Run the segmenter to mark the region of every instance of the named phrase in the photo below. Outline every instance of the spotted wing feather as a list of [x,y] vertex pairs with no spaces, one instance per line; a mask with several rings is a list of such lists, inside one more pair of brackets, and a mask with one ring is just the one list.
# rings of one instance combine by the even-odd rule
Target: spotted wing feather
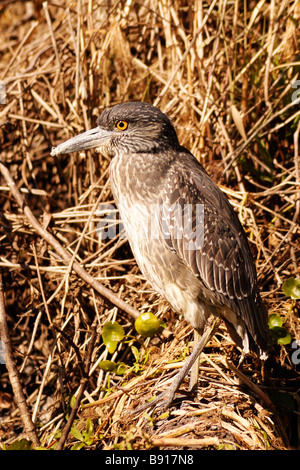
[[[167,226],[169,222],[169,237],[165,237],[166,242],[171,250],[176,252],[184,264],[188,266],[201,282],[212,294],[215,305],[225,305],[235,312],[243,321],[253,340],[260,348],[264,349],[267,342],[267,314],[258,292],[255,266],[245,233],[236,214],[225,195],[212,180],[194,157],[183,153],[176,170],[170,169],[167,183],[161,195],[160,202],[162,209],[162,220]],[[173,204],[183,210],[185,206],[189,206],[191,212],[189,222],[186,227],[182,223],[183,218],[177,217],[180,211],[174,212],[170,218],[170,208]],[[203,224],[202,239],[200,245],[188,245],[194,238],[198,222]],[[196,216],[197,206],[202,205],[203,209],[203,219]],[[183,236],[176,236],[180,230],[177,226],[181,226]]]

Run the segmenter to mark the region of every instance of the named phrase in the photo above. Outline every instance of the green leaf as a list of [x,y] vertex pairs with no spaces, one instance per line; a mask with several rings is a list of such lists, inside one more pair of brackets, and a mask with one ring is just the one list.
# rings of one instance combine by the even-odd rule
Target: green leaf
[[271,329],[270,329],[272,336],[273,340],[276,344],[285,345],[290,344],[292,339],[290,334],[287,329],[283,327],[276,326]]
[[98,365],[99,365],[99,368],[105,372],[111,372],[115,371],[116,367],[116,363],[112,361],[108,360],[102,360],[104,361],[100,361]]
[[268,325],[270,329],[274,343],[277,344],[285,345],[290,344],[292,339],[290,334],[286,328],[283,325],[284,322],[282,318],[279,314],[271,314],[269,317],[268,321]]
[[300,299],[300,279],[292,278],[288,278],[283,284],[282,288],[283,292],[287,297],[291,297],[293,299]]
[[69,400],[69,405],[71,409],[72,409],[75,404],[76,400],[76,396],[75,395],[71,395],[70,399]]
[[125,363],[121,362],[117,362],[116,364],[116,368],[115,373],[118,375],[124,375],[125,371],[126,371],[126,367]]
[[273,159],[270,154],[270,153],[267,148],[264,141],[258,138],[256,138],[256,142],[258,147],[258,153],[261,161],[263,161],[271,170],[274,168]]
[[135,328],[136,330],[141,336],[146,337],[151,337],[155,335],[161,326],[160,322],[155,315],[151,312],[145,312],[138,317],[135,322]]
[[281,316],[277,314],[271,314],[269,317],[268,321],[268,325],[270,329],[277,327],[282,327],[283,323],[283,320]]
[[115,350],[119,342],[124,338],[125,334],[123,327],[116,322],[108,322],[104,324],[102,332],[102,338],[104,343],[108,350],[111,354],[114,353]]
[[131,350],[135,358],[135,362],[139,362],[139,360],[140,354],[138,349],[133,345],[132,347],[131,345]]
[[83,442],[77,442],[79,443],[75,443],[72,447],[71,450],[81,450],[85,445],[85,443]]
[[118,375],[122,375],[125,373],[126,367],[125,363],[121,362],[118,362],[116,363],[112,361],[108,360],[104,360],[98,363],[99,367],[99,368],[105,372],[114,372]]
[[73,427],[72,429],[71,427],[70,434],[76,439],[82,441],[84,441],[84,439],[81,433],[77,428]]
[[22,439],[18,440],[9,445],[6,449],[9,450],[31,450],[32,448],[32,442],[27,440],[28,439]]
[[278,344],[282,345],[286,345],[291,343],[292,339],[291,334],[284,328],[283,327],[284,332],[282,332],[282,336],[279,337],[277,341]]
[[93,431],[93,426],[92,422],[90,418],[87,418],[86,425],[86,432],[88,436],[92,436],[91,435]]

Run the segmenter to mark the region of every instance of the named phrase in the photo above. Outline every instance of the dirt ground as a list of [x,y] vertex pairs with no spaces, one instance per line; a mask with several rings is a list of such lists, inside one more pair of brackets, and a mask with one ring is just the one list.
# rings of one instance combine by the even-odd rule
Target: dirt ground
[[[299,301],[283,292],[285,280],[300,277],[299,217],[300,213],[300,167],[299,148],[300,108],[297,99],[300,86],[299,38],[300,0],[240,2],[194,0],[191,4],[182,0],[110,1],[91,0],[19,1],[0,0],[0,143],[1,147],[0,218],[0,265],[2,280],[0,311],[8,325],[9,346],[14,359],[13,376],[0,352],[0,442],[5,449],[9,446],[97,450],[184,449],[274,450],[299,449],[300,428],[299,361]],[[188,376],[170,410],[163,414],[147,412],[129,413],[164,389],[192,349],[193,330],[153,291],[138,269],[126,239],[121,236],[108,178],[109,159],[92,151],[56,157],[49,155],[52,147],[95,125],[97,117],[105,107],[131,100],[147,101],[159,107],[172,118],[180,143],[191,151],[233,203],[249,239],[257,269],[260,288],[270,315],[276,315],[281,335],[265,364],[251,353],[240,363],[241,356],[223,324],[201,355],[197,396],[188,395]],[[135,314],[151,310],[167,327],[151,339],[143,339],[134,329]],[[108,321],[117,321],[127,334],[112,354],[106,349],[100,334]],[[99,223],[106,207],[116,227],[115,237],[106,241],[99,238]],[[98,366],[104,360],[122,364],[117,372],[107,372]],[[27,406],[19,408],[17,385],[26,397]]]

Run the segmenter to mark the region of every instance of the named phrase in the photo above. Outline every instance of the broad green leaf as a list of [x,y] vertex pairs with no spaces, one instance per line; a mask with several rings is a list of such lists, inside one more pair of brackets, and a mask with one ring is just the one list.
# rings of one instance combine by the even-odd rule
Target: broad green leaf
[[271,314],[269,317],[268,321],[268,325],[270,329],[274,328],[275,327],[282,327],[283,323],[283,320],[281,316],[277,314]]
[[18,440],[9,445],[6,449],[9,450],[31,450],[32,448],[32,442],[27,440],[28,439],[22,439]]
[[100,361],[98,365],[100,369],[104,371],[105,372],[111,372],[115,371],[116,367],[116,363],[112,361],[108,360],[102,360],[104,361]]
[[277,326],[279,327],[274,327],[270,329],[272,336],[273,340],[276,344],[285,345],[290,344],[292,339],[291,336],[291,335],[286,328]]
[[281,336],[278,338],[277,343],[282,345],[286,345],[291,343],[292,342],[292,338],[290,333],[284,328],[281,330],[286,330],[281,332]]
[[146,337],[151,337],[155,335],[161,326],[160,322],[155,315],[151,312],[145,312],[138,317],[135,322],[135,328],[136,330],[141,336]]
[[118,375],[122,375],[124,374],[126,369],[126,365],[122,362],[118,362],[116,363],[112,361],[108,360],[104,360],[99,363],[99,368],[106,372],[114,372]]
[[300,279],[293,278],[289,278],[284,282],[282,287],[283,293],[287,296],[292,298],[293,299],[300,299]]
[[118,323],[116,322],[108,322],[104,324],[102,332],[102,338],[105,345],[110,353],[112,354],[115,350],[119,342],[124,338],[125,334],[123,327]]

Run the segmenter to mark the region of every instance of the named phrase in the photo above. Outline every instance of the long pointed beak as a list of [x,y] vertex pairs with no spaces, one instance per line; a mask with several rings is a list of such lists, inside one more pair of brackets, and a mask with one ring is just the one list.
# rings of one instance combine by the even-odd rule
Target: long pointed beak
[[96,127],[98,128],[91,129],[60,144],[56,147],[53,147],[51,153],[52,156],[69,153],[76,152],[93,148],[101,147],[107,144],[110,140],[114,133],[115,132]]

